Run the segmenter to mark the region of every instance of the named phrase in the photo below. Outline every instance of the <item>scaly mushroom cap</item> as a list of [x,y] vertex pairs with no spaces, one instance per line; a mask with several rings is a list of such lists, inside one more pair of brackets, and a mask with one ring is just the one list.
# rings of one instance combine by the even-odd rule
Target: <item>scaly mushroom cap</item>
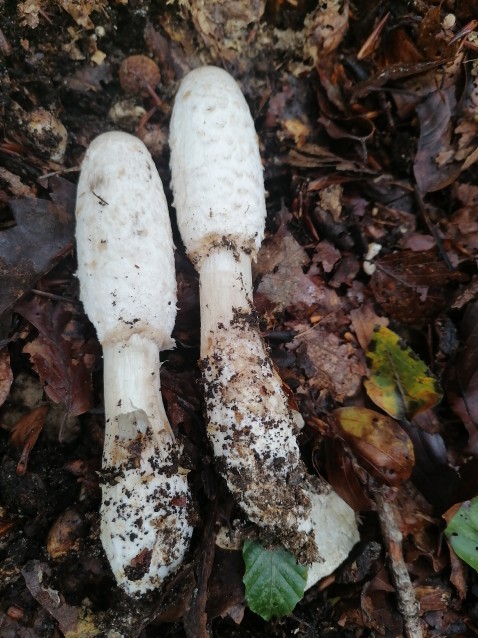
[[182,82],[176,97],[170,128],[172,184],[180,232],[191,260],[196,264],[216,246],[228,245],[232,248],[255,256],[263,238],[266,213],[263,172],[255,129],[249,108],[239,87],[228,73],[216,67],[201,67],[189,73]]
[[101,343],[125,343],[133,333],[154,341],[161,350],[173,346],[170,336],[174,325],[176,311],[176,284],[174,267],[173,244],[167,204],[162,185],[151,155],[143,143],[133,136],[122,132],[111,132],[100,135],[92,142],[83,161],[78,187],[76,215],[76,229],[80,293],[86,312],[95,326]]

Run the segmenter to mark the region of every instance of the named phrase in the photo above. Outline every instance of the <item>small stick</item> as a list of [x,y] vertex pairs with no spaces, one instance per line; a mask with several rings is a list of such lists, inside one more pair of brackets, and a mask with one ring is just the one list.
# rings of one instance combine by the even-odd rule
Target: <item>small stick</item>
[[374,494],[383,538],[387,548],[392,579],[396,590],[398,609],[403,617],[406,638],[423,638],[423,633],[419,613],[419,604],[416,598],[414,589],[404,560],[402,548],[403,536],[397,525],[397,510],[393,503],[380,489]]

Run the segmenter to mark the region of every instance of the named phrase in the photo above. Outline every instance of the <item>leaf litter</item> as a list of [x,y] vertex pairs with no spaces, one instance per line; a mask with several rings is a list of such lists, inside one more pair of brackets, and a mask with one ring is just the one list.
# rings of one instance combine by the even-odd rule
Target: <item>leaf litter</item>
[[[311,3],[264,0],[253,3],[118,3],[24,2],[3,7],[0,49],[6,60],[2,108],[8,117],[0,145],[0,250],[2,351],[0,357],[1,438],[0,581],[2,604],[0,627],[5,636],[60,635],[105,635],[106,630],[146,638],[156,631],[152,623],[179,636],[304,635],[343,632],[397,637],[414,623],[423,636],[466,635],[477,626],[476,573],[440,543],[445,510],[478,495],[477,440],[476,284],[477,124],[476,2],[444,6],[435,3],[327,2]],[[245,606],[241,551],[218,547],[206,532],[220,525],[249,527],[217,478],[206,443],[197,368],[199,330],[197,280],[177,240],[179,311],[176,329],[177,349],[168,354],[161,370],[167,414],[184,449],[184,462],[199,509],[196,541],[184,566],[154,602],[125,603],[111,579],[98,539],[98,480],[103,436],[101,370],[98,344],[79,307],[72,263],[75,175],[88,144],[96,134],[116,127],[141,136],[149,145],[166,185],[169,181],[166,139],[169,113],[179,81],[186,71],[203,62],[227,67],[240,82],[251,107],[261,143],[268,194],[268,234],[255,269],[257,310],[276,365],[306,423],[300,439],[305,461],[322,473],[361,516],[361,543],[341,568],[298,602],[291,617],[263,621]],[[414,358],[404,379],[389,357],[379,373],[389,381],[371,392],[376,368],[365,366],[376,323],[409,347],[440,381],[446,394],[440,405],[435,385],[425,399],[412,391],[423,372]],[[40,107],[59,119],[69,134],[65,157],[58,164],[47,159],[16,116],[19,105],[23,119]],[[120,64],[132,54],[148,55],[160,68],[157,97],[124,94],[119,81]],[[353,434],[344,435],[331,415],[351,410]],[[420,616],[401,604],[402,587],[420,602]],[[75,430],[58,433],[68,414],[77,416]],[[31,401],[21,398],[31,380],[35,386]],[[394,528],[404,536],[399,544],[389,543]],[[410,580],[397,579],[397,564]],[[396,419],[376,411],[387,406]],[[144,113],[151,113],[147,125],[139,125]]]

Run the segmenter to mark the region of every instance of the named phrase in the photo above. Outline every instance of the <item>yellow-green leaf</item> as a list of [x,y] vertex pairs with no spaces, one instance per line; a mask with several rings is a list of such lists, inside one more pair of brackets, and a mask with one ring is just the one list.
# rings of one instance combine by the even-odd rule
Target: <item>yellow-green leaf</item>
[[362,466],[376,478],[390,485],[398,485],[410,476],[414,465],[414,454],[412,442],[406,433],[397,422],[387,416],[366,408],[356,407],[345,407],[334,411],[333,416],[338,432],[346,441]]
[[365,388],[372,401],[395,419],[409,418],[436,405],[442,399],[442,391],[437,380],[426,366],[398,335],[384,326],[376,326],[373,337],[366,355],[370,368],[370,374],[369,379],[365,381]]

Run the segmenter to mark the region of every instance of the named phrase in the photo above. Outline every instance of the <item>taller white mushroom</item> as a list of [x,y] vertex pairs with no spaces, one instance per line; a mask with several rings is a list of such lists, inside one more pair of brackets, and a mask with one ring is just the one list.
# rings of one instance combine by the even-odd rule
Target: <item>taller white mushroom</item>
[[104,393],[106,421],[102,481],[101,536],[104,548],[118,583],[128,594],[143,594],[159,585],[182,562],[192,530],[188,516],[189,495],[186,476],[178,464],[178,452],[160,395],[160,351],[174,346],[171,336],[176,314],[176,288],[172,236],[167,205],[160,179],[150,154],[142,142],[133,136],[118,131],[101,135],[92,142],[84,159],[78,186],[76,214],[76,231],[80,293],[86,311],[94,325],[103,348],[104,364]]
[[251,260],[255,258],[263,238],[266,213],[263,172],[254,124],[247,104],[237,84],[228,73],[216,67],[203,67],[190,72],[183,81],[177,94],[170,127],[172,183],[180,231],[190,258],[200,274],[201,313],[201,353],[208,422],[208,435],[213,447],[217,466],[233,495],[250,520],[260,526],[268,539],[282,544],[292,551],[301,562],[311,564],[308,585],[331,572],[343,561],[358,538],[353,510],[334,493],[324,480],[308,476],[301,461],[295,434],[300,415],[291,411],[280,380],[271,363],[267,349],[261,337],[252,305]]

